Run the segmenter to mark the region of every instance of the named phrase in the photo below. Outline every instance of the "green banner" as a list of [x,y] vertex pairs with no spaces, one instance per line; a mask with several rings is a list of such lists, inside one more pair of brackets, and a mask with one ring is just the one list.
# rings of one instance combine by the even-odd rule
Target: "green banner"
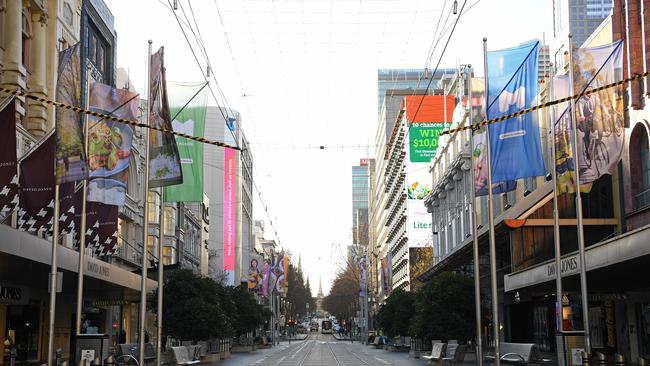
[[434,157],[435,157],[438,146],[439,134],[447,127],[451,124],[439,123],[412,123],[409,127],[409,136],[410,158],[410,162],[431,162]]
[[[173,130],[197,137],[204,137],[204,132],[208,91],[204,82],[187,83],[167,82],[168,97]],[[180,156],[183,179],[183,184],[164,187],[164,202],[203,202],[203,155],[204,151],[202,143],[182,137],[175,136]]]

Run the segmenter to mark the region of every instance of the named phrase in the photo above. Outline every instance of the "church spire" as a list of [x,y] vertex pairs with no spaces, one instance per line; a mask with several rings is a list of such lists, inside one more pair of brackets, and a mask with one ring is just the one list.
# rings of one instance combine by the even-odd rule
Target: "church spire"
[[322,276],[319,276],[319,284],[318,297],[323,297],[322,284]]
[[298,270],[301,274],[302,273],[301,258],[301,253],[299,253],[298,266]]

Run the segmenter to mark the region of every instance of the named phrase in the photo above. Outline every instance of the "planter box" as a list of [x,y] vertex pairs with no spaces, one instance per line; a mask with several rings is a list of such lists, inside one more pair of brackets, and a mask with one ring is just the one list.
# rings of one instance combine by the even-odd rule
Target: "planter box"
[[241,353],[254,352],[256,349],[255,345],[236,345],[232,347],[231,352],[234,353]]

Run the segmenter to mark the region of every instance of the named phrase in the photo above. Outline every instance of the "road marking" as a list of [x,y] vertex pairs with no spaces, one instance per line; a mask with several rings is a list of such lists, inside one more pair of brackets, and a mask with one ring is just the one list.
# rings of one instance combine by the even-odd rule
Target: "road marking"
[[284,356],[274,364],[271,366],[276,366],[283,362],[286,357],[287,356]]
[[302,351],[310,342],[304,342],[293,354],[291,357],[291,359],[294,359],[298,353]]
[[380,358],[376,356],[374,356],[375,359],[383,363],[383,364],[390,365],[390,362],[387,361]]

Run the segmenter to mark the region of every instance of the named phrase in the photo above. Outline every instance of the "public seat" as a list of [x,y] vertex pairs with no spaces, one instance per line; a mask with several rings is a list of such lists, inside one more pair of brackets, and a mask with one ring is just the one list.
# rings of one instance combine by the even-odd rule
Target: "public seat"
[[190,365],[199,363],[201,361],[195,359],[190,355],[188,347],[184,346],[180,346],[176,347],[171,347],[174,355],[175,361],[177,365]]
[[444,355],[446,347],[446,344],[441,342],[433,341],[432,342],[432,347],[431,354],[422,356],[422,360],[423,359],[437,363],[440,362]]
[[445,357],[442,358],[442,363],[443,365],[447,364],[453,366],[464,361],[466,350],[466,345],[460,345],[457,343],[451,343],[447,345],[445,352]]
[[[133,356],[137,359],[139,356],[139,343],[128,343],[124,344],[118,344],[118,356],[129,355]],[[156,358],[156,351],[152,343],[146,343],[144,350],[144,359],[145,363],[155,362]]]
[[383,347],[384,343],[385,343],[383,337],[381,336],[376,336],[372,344],[374,347],[378,349]]
[[[532,343],[514,343],[502,342],[500,345],[500,350],[501,354],[500,359],[502,363],[515,365],[542,364],[550,363],[553,360],[542,358],[537,345]],[[485,359],[492,361],[496,360],[494,354],[486,354]]]

